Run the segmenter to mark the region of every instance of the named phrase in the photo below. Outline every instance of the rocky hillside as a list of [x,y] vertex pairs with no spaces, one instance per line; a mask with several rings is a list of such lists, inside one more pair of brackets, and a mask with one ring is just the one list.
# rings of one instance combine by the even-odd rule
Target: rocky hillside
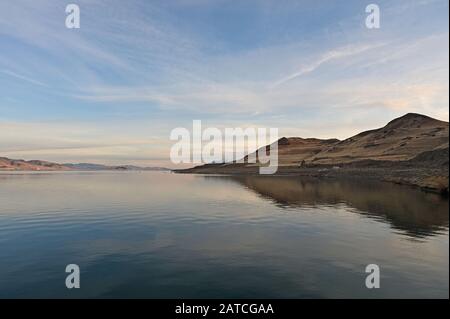
[[[309,160],[325,149],[327,149],[332,146],[338,143],[340,141],[337,139],[324,139],[308,138],[292,137],[288,138],[284,137],[278,140],[278,149],[279,165],[297,165],[303,161]],[[269,153],[271,149],[268,147],[263,148],[258,151],[258,153],[265,150]],[[249,156],[246,156],[244,160],[247,164]]]
[[[331,139],[327,140],[294,138],[281,138],[278,142],[278,156],[279,164],[277,174],[282,175],[299,175],[321,177],[354,177],[371,178],[415,186],[441,193],[448,193],[449,133],[449,123],[418,114],[409,113],[390,122],[382,128],[363,132],[342,141]],[[209,164],[183,170],[177,170],[178,173],[224,174],[234,175],[251,174],[259,174],[259,163],[248,163],[248,156],[238,163]],[[260,149],[257,153],[269,150],[267,146]]]
[[388,123],[385,127],[364,132],[337,143],[308,158],[307,162],[315,164],[339,164],[370,159],[372,160],[405,161],[413,158],[424,152],[440,149],[444,149],[449,147],[449,123],[437,120],[423,115],[417,114],[409,113]]
[[[297,137],[281,138],[278,142],[278,156],[280,166],[327,165],[339,165],[368,160],[377,161],[405,161],[413,159],[422,153],[449,148],[449,123],[441,121],[419,114],[409,113],[390,122],[382,128],[366,131],[341,141],[334,139],[323,140],[311,138],[305,139]],[[266,147],[257,151],[259,153],[270,148]],[[246,164],[248,156],[244,160]]]
[[54,171],[69,170],[71,169],[63,165],[55,163],[45,161],[33,160],[27,161],[23,160],[19,160],[9,159],[4,157],[0,157],[0,170],[7,171]]

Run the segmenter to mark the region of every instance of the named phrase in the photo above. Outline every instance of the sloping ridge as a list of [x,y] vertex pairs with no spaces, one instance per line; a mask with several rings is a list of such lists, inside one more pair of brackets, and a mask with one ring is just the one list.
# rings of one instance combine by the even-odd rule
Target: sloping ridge
[[[341,141],[337,139],[325,139],[290,137],[278,139],[278,158],[280,166],[325,165],[338,165],[369,160],[376,161],[405,161],[412,160],[421,153],[449,149],[449,123],[437,120],[424,115],[413,113],[409,113],[391,121],[384,127],[377,129],[365,131],[354,136]],[[269,150],[269,146],[260,148],[257,153]],[[247,163],[248,155],[243,161]],[[230,163],[225,166],[234,165]]]
[[[278,153],[279,165],[286,166],[297,165],[302,162],[313,157],[324,149],[328,148],[329,146],[334,145],[340,140],[336,139],[318,139],[316,138],[284,137],[279,139],[276,143],[278,143]],[[265,151],[269,154],[270,150],[269,146],[260,148],[257,152],[252,153],[250,157]],[[246,156],[243,161],[247,164],[249,156]],[[252,166],[250,162],[249,166]]]
[[64,170],[70,170],[70,168],[60,164],[45,161],[35,160],[30,160],[30,161],[10,159],[4,157],[0,157],[0,170],[14,171],[17,170],[41,171]]
[[435,150],[448,148],[449,142],[449,123],[431,118],[420,114],[409,113],[401,117],[393,120],[382,128],[363,132],[340,142],[339,142],[307,159],[307,162],[313,164],[333,164],[346,163],[370,159],[371,160],[403,161],[412,159],[422,153]]

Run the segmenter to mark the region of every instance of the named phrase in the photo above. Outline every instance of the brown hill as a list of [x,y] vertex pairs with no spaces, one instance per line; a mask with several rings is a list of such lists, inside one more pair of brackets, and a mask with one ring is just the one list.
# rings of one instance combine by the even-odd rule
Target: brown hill
[[[286,166],[297,165],[302,162],[312,158],[323,150],[339,142],[339,139],[324,139],[308,138],[292,137],[288,138],[284,137],[278,140],[278,150],[279,166]],[[256,153],[262,152],[266,149],[269,154],[270,147],[263,147]],[[249,155],[244,158],[244,162],[247,163]],[[250,166],[253,164],[247,164]]]
[[[306,139],[295,137],[288,138],[284,137],[278,140],[278,157],[280,166],[325,165],[338,165],[364,161],[408,161],[422,153],[449,148],[449,123],[437,120],[420,114],[409,113],[399,118],[395,119],[382,128],[366,131],[344,140],[332,139],[320,139],[310,138]],[[269,149],[268,145],[260,149],[257,153]],[[244,160],[246,164],[248,156]]]
[[[321,177],[355,177],[369,178],[416,186],[437,192],[448,193],[449,123],[418,114],[409,113],[390,122],[382,128],[363,132],[342,141],[331,139],[327,140],[294,138],[281,138],[278,142],[278,157],[279,165],[277,175],[295,175]],[[179,173],[225,174],[233,175],[255,174],[259,172],[258,164],[248,164],[246,156],[243,161],[237,163],[209,164],[183,170],[175,170]],[[257,153],[269,150],[267,146],[260,149]]]
[[440,149],[448,148],[449,144],[449,123],[441,121],[419,114],[409,113],[388,123],[385,127],[364,132],[337,143],[331,147],[327,148],[307,159],[307,162],[315,164],[339,164],[364,160],[377,160],[400,161],[409,160],[424,152]]
[[23,160],[19,160],[9,159],[4,157],[0,157],[0,170],[7,171],[53,171],[70,170],[70,168],[63,165],[45,161],[33,160],[27,161]]

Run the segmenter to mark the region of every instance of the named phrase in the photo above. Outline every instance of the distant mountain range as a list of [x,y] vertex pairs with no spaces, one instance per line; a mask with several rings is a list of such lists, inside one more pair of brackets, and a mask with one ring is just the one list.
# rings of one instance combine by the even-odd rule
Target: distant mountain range
[[[381,128],[363,132],[344,140],[291,137],[284,137],[278,140],[278,174],[325,176],[339,175],[344,176],[354,176],[359,175],[366,178],[373,177],[400,183],[413,185],[448,193],[449,137],[449,123],[419,114],[410,113],[393,120]],[[29,161],[21,160],[15,160],[0,157],[0,170],[13,171],[19,170],[42,171],[89,170],[154,170],[161,171],[169,169],[157,167],[140,167],[129,165],[111,166],[87,163],[73,164],[60,164],[36,160]],[[188,169],[174,171],[181,173],[225,174],[254,174],[258,172],[260,163],[248,163],[248,155],[240,161],[218,164],[207,164]],[[256,151],[256,159],[259,152],[270,150],[268,145]]]
[[37,160],[33,160],[27,161],[19,159],[11,159],[4,157],[0,157],[0,171],[41,171],[63,171],[70,170],[70,168],[60,164],[44,161]]
[[168,171],[169,169],[161,167],[143,167],[131,165],[108,166],[106,165],[87,163],[79,163],[77,164],[67,163],[62,166],[67,167],[73,170],[145,170],[150,171],[148,170],[155,171]]
[[71,170],[79,171],[83,171],[90,170],[88,171],[109,170],[135,170],[158,171],[167,171],[170,169],[159,167],[142,167],[130,165],[110,166],[98,164],[86,163],[73,164],[71,163],[61,164],[44,161],[36,160],[30,160],[30,161],[11,159],[4,157],[0,157],[0,171],[73,171]]

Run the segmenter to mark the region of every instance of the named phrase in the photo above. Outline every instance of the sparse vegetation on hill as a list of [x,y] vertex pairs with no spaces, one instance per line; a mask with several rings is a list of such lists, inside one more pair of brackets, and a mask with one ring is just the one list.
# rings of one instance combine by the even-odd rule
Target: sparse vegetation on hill
[[[395,119],[382,128],[366,131],[341,141],[336,139],[322,139],[291,137],[283,137],[278,142],[278,156],[279,166],[277,174],[303,175],[314,176],[346,176],[374,178],[405,184],[417,186],[434,191],[448,193],[449,133],[449,123],[437,120],[421,114],[409,113],[399,118]],[[248,155],[239,163],[226,163],[219,165],[205,165],[176,172],[185,173],[222,174],[257,174],[259,163],[247,163]],[[264,147],[256,152],[266,151],[269,147]]]

